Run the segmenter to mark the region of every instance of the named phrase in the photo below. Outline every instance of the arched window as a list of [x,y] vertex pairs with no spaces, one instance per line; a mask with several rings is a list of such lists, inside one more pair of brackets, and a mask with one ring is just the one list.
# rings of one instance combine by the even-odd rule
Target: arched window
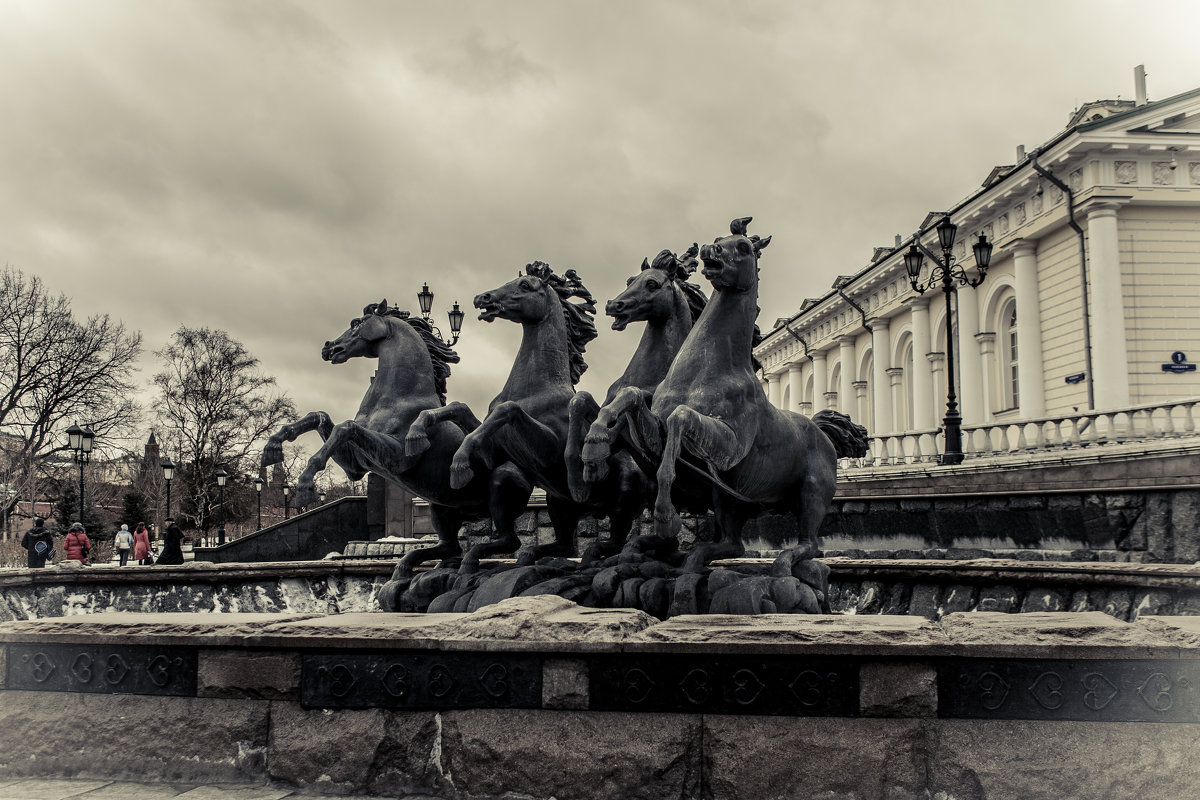
[[1018,363],[1019,352],[1018,347],[1018,323],[1015,299],[1007,302],[1002,309],[1000,317],[1001,322],[997,345],[998,362],[1000,371],[999,380],[1002,408],[1007,409],[1019,408],[1019,396]]
[[914,367],[913,341],[910,337],[907,341],[904,351],[902,363],[903,368],[904,400],[905,405],[903,417],[900,418],[904,420],[904,429],[910,431],[915,429],[913,385],[916,374]]

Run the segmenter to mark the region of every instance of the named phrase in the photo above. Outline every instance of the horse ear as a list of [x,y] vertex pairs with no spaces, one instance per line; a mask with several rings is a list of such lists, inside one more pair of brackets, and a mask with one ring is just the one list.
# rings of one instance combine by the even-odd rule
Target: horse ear
[[730,224],[730,230],[731,234],[745,236],[747,232],[747,226],[752,221],[753,217],[745,217],[733,220]]
[[650,265],[647,259],[644,258],[641,266],[641,270],[644,271],[650,269]]
[[754,243],[755,254],[760,252],[768,246],[771,240],[772,236],[768,236],[761,239],[757,239]]
[[376,307],[374,313],[378,315],[382,315],[386,313],[387,309],[387,303],[386,299],[382,299]]

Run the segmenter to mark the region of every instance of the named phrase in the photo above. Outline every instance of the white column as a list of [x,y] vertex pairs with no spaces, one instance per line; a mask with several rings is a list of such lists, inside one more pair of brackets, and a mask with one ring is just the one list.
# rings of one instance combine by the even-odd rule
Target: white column
[[913,300],[910,306],[913,333],[914,375],[908,376],[913,388],[913,421],[916,430],[928,430],[936,427],[937,409],[934,397],[934,377],[931,364],[928,360],[922,361],[921,356],[932,351],[928,298],[920,297]]
[[926,358],[929,364],[930,372],[930,385],[935,419],[932,427],[940,427],[946,411],[946,397],[941,386],[943,373],[945,365],[945,353],[940,351],[926,353]]
[[[1037,242],[1021,239],[1013,244],[1015,288],[1018,329],[1018,376],[1020,417],[1026,419],[1044,417],[1046,412],[1043,367],[1043,350],[1038,277]],[[1009,343],[1003,342],[1000,346],[1007,347]]]
[[[975,337],[979,349],[981,365],[981,372],[982,396],[984,400],[984,421],[992,421],[995,410],[992,403],[996,388],[994,379],[996,375],[995,350],[996,333],[992,332],[980,332]],[[1003,404],[999,408],[1003,408]]]
[[1089,281],[1092,302],[1089,310],[1091,321],[1092,364],[1094,373],[1094,396],[1096,407],[1102,409],[1126,407],[1130,404],[1127,345],[1120,260],[1118,246],[1117,203],[1101,202],[1087,209]]
[[838,402],[838,393],[834,391],[824,393],[824,400],[826,409],[838,411],[840,410]]
[[956,368],[958,372],[958,385],[960,390],[958,400],[964,426],[977,425],[985,421],[982,373],[982,366],[979,348],[974,336],[979,332],[978,292],[969,287],[960,287],[957,292],[958,336],[956,343]]
[[886,371],[889,382],[890,395],[893,413],[892,424],[892,432],[904,432],[905,426],[901,411],[904,407],[903,384],[904,371],[903,367],[893,367]]
[[789,366],[787,375],[790,401],[788,408],[786,410],[799,412],[801,409],[803,386],[802,374],[803,374],[802,362],[797,361]]
[[853,383],[856,379],[855,346],[854,338],[850,336],[843,336],[838,340],[841,365],[839,386],[835,387],[839,395],[839,409],[843,414],[854,414],[854,399]]
[[782,408],[782,384],[784,375],[780,373],[767,374],[768,384],[768,398],[770,403],[777,408]]
[[854,403],[851,410],[844,411],[848,414],[857,422],[863,424],[863,420],[867,420],[867,426],[870,426],[869,418],[870,416],[867,398],[868,381],[863,380],[853,381],[854,397]]
[[814,412],[828,408],[826,397],[828,386],[827,356],[824,351],[813,353],[814,384],[813,405]]
[[872,333],[872,360],[871,391],[874,410],[873,431],[877,435],[893,433],[894,429],[890,388],[887,370],[891,368],[890,357],[890,319],[877,318],[871,321]]
[[760,385],[764,394],[769,397],[769,381],[766,377],[760,380]]

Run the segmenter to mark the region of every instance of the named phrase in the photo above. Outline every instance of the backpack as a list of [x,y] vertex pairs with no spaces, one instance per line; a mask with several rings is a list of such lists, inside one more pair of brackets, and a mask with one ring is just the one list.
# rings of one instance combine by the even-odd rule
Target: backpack
[[34,546],[34,550],[38,555],[43,557],[47,560],[53,560],[55,553],[51,545],[44,541],[37,541]]

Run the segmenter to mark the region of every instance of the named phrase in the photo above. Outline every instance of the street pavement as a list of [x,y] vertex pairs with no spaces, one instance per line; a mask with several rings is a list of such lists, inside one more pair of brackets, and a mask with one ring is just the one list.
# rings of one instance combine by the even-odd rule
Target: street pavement
[[[309,791],[301,792],[292,788],[279,788],[268,786],[219,784],[203,785],[180,783],[138,783],[134,782],[78,779],[0,778],[0,800],[277,800],[322,797]],[[402,796],[402,800],[437,800],[433,797],[421,795]],[[355,800],[387,800],[384,798],[360,798]]]

